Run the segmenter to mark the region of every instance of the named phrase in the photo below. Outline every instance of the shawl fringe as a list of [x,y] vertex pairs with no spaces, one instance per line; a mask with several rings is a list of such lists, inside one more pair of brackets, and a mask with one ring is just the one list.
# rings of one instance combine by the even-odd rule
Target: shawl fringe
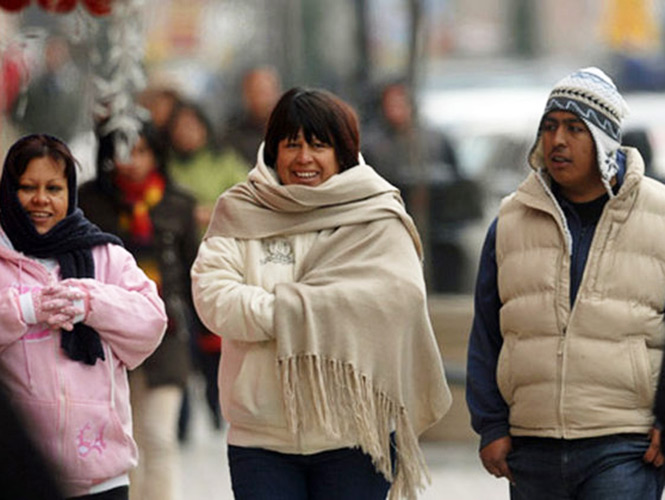
[[[304,426],[319,425],[331,438],[354,436],[363,451],[370,456],[375,467],[391,484],[389,500],[406,499],[417,500],[417,490],[422,490],[431,480],[428,469],[406,409],[393,401],[383,392],[374,386],[368,376],[358,372],[352,364],[311,354],[301,354],[277,360],[282,383],[287,425],[295,436]],[[394,475],[391,465],[391,447],[390,434],[395,431],[395,448],[396,465]]]

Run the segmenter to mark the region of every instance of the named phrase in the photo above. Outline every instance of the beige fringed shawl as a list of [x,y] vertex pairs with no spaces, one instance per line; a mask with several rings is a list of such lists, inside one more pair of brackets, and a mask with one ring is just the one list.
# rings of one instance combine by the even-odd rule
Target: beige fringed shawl
[[[421,261],[420,241],[411,219],[405,211],[397,190],[361,161],[359,165],[334,176],[316,188],[295,185],[283,186],[278,183],[273,170],[260,163],[250,172],[248,180],[226,192],[218,201],[207,235],[251,239],[320,231],[302,265],[303,273],[292,283],[278,284],[275,289],[275,336],[287,421],[294,434],[304,426],[319,426],[331,436],[350,436],[371,456],[377,469],[393,482],[390,497],[416,499],[416,492],[430,479],[417,436],[441,418],[450,406],[451,398],[428,314]],[[396,475],[391,472],[389,434],[395,430],[397,461]]]

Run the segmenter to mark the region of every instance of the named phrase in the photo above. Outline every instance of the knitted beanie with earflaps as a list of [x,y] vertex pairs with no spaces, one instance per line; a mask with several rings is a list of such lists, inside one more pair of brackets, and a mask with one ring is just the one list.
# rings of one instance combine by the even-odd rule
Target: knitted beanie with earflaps
[[[571,112],[583,120],[591,132],[596,146],[598,167],[603,181],[610,196],[613,196],[610,182],[618,170],[616,155],[621,143],[621,129],[622,121],[628,113],[628,106],[610,77],[597,67],[588,67],[576,71],[556,83],[549,95],[543,115],[544,118],[549,112],[557,110]],[[544,167],[540,132],[529,156],[529,164],[538,171]]]

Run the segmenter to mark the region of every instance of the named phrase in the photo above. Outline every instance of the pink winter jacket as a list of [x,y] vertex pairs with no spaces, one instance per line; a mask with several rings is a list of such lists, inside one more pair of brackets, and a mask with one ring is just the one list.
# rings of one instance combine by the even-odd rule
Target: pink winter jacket
[[137,462],[137,449],[133,439],[127,371],[136,367],[155,350],[162,338],[167,320],[163,303],[158,294],[156,286],[138,267],[132,255],[120,246],[109,244],[93,248],[96,279],[79,279],[89,293],[90,310],[84,322],[100,334],[105,354],[105,361],[99,360],[92,366],[69,359],[60,347],[60,333],[49,330],[42,325],[26,325],[22,318],[18,296],[34,287],[40,287],[58,280],[59,268],[49,271],[44,265],[0,244],[0,381],[23,417],[34,440],[56,469],[57,478],[66,496],[78,496],[88,494],[94,486],[127,473]]

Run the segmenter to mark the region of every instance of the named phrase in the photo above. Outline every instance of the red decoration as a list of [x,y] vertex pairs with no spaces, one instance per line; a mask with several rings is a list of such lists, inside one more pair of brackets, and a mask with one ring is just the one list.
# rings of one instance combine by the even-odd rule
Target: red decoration
[[54,12],[59,13],[66,13],[72,11],[76,6],[77,0],[38,0],[39,5],[45,10]]
[[111,5],[113,2],[113,0],[81,0],[85,6],[92,15],[101,16],[107,15],[111,13]]
[[[56,13],[67,13],[72,11],[76,6],[78,0],[37,0],[38,4],[45,10]],[[114,0],[80,0],[82,4],[86,7],[90,14],[97,16],[103,16],[111,13],[111,7]],[[0,8],[10,12],[18,12],[22,10],[30,4],[32,0],[0,0]]]
[[4,57],[0,57],[0,80],[5,84],[0,86],[0,112],[3,112],[11,108],[15,100],[18,96],[21,90],[21,86],[28,76],[26,67],[20,53],[7,52]]
[[30,0],[0,0],[0,8],[4,9],[11,12],[18,12],[26,7],[30,4]]

